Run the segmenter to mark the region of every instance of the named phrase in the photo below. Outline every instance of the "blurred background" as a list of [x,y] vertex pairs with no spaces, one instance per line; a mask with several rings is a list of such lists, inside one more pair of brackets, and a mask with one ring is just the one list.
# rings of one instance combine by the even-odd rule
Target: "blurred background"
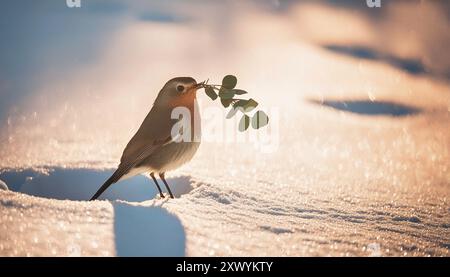
[[[208,78],[218,83],[225,74],[237,74],[240,87],[248,89],[260,102],[282,110],[282,118],[307,100],[317,103],[329,97],[375,101],[388,94],[391,100],[407,100],[408,105],[437,105],[450,110],[450,102],[435,94],[447,93],[450,74],[450,58],[447,51],[450,41],[449,22],[450,4],[446,1],[382,1],[382,8],[368,8],[365,1],[302,1],[284,0],[246,1],[153,1],[81,0],[81,8],[69,8],[64,0],[19,0],[2,3],[0,22],[1,41],[0,48],[0,150],[2,167],[46,164],[91,163],[102,161],[116,162],[124,145],[150,108],[155,96],[164,83],[171,77],[189,75],[200,81]],[[363,112],[372,108],[360,103]],[[203,105],[211,105],[202,94]],[[419,95],[416,91],[427,91]]]
[[[80,248],[80,255],[122,255],[123,237],[148,255],[162,255],[167,240],[155,238],[162,249],[156,249],[149,235],[157,225],[163,238],[170,229],[182,238],[175,246],[178,255],[365,256],[369,255],[406,256],[449,256],[450,176],[450,1],[381,0],[381,8],[369,8],[364,0],[307,1],[281,0],[153,1],[81,0],[81,8],[69,8],[64,0],[2,0],[0,14],[0,178],[10,190],[47,198],[85,200],[91,196],[116,167],[123,149],[150,109],[157,94],[166,81],[176,76],[192,76],[198,81],[217,83],[227,74],[237,75],[238,87],[248,91],[270,117],[269,125],[261,130],[250,130],[238,137],[203,142],[193,160],[181,169],[167,174],[177,199],[162,202],[160,213],[152,214],[156,189],[143,176],[121,181],[101,196],[110,200],[119,199],[135,203],[56,201],[1,191],[0,255],[67,255],[69,244]],[[216,116],[207,113],[210,107],[223,111],[221,106],[199,93],[204,136],[224,129],[223,137],[236,134],[237,122],[225,119],[225,112]],[[250,145],[245,138],[257,136],[274,147],[268,153]]]

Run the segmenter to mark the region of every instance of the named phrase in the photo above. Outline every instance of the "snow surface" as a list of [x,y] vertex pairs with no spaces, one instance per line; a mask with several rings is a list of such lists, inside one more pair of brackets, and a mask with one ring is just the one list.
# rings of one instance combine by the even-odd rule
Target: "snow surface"
[[[203,5],[204,11],[233,10],[233,26],[217,26],[217,20],[196,15],[196,7],[179,9],[191,13],[193,21],[156,22],[113,16],[122,19],[119,30],[112,31],[96,58],[55,72],[49,69],[33,91],[2,123],[0,135],[0,178],[11,190],[0,190],[0,256],[196,256],[200,255],[319,256],[450,256],[450,84],[440,75],[445,59],[432,59],[439,48],[428,49],[427,40],[398,40],[395,33],[411,27],[410,20],[417,21],[415,12],[393,4],[383,22],[335,5],[312,4],[293,6],[288,11],[273,13],[255,4],[222,7],[218,4]],[[259,131],[273,151],[263,151],[248,141],[204,141],[192,162],[166,176],[177,199],[159,199],[152,181],[142,175],[114,184],[98,201],[85,202],[113,172],[123,148],[146,114],[160,86],[173,75],[183,75],[191,73],[198,79],[218,80],[227,73],[237,74],[239,86],[248,90],[270,114],[270,129]],[[382,33],[387,54],[364,57],[361,52],[323,46],[344,41],[344,45],[370,45],[377,52]],[[215,118],[202,113],[205,130],[222,124],[227,131],[237,129],[236,122],[224,121],[225,113]],[[423,4],[420,11],[427,19],[438,20],[442,14],[432,4]],[[400,61],[422,59],[428,70],[419,73]],[[203,113],[214,106],[203,94],[200,98]],[[425,30],[426,38],[434,42],[435,38]],[[427,20],[421,19],[420,26],[430,26]],[[428,69],[430,59],[437,62]],[[398,58],[397,53],[409,53]],[[101,20],[109,20],[106,13]]]
[[0,190],[8,190],[8,186],[4,182],[0,180]]

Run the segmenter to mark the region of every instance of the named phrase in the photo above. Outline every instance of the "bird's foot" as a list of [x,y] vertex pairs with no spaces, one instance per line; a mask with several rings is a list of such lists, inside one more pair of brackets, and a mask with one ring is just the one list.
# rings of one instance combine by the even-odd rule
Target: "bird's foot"
[[173,194],[166,195],[164,194],[160,194],[156,196],[156,199],[167,199],[169,198],[174,199],[175,197],[174,198]]

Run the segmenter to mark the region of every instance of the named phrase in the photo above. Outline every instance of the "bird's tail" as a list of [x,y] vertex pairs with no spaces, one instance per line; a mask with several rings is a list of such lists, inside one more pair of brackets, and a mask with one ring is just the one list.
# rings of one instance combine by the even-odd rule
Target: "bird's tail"
[[92,197],[90,200],[91,201],[97,199],[108,187],[114,183],[116,183],[120,178],[120,177],[118,178],[117,170],[100,188]]

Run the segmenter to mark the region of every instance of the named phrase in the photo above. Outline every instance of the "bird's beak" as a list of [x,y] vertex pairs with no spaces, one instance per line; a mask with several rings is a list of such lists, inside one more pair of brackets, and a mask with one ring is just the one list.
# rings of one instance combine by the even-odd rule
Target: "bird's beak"
[[193,93],[197,92],[198,89],[204,88],[205,82],[202,82],[198,83],[192,86],[191,89],[188,90],[191,92],[195,92]]
[[194,94],[196,93],[198,89],[202,87],[202,84],[194,84],[192,85],[187,89],[185,93],[188,94]]
[[198,83],[195,85],[195,89],[197,89],[204,88],[205,84],[206,81],[205,81]]

